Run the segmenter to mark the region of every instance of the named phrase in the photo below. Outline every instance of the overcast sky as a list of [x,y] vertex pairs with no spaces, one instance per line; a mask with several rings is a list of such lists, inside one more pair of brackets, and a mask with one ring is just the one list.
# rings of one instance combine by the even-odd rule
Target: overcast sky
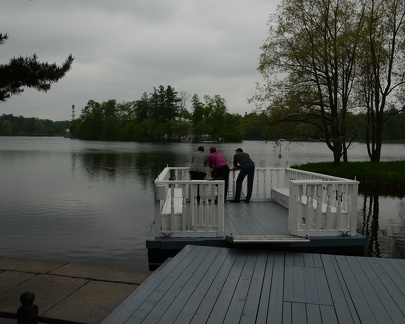
[[7,63],[11,57],[38,55],[39,61],[61,64],[71,52],[75,59],[71,70],[46,93],[25,89],[24,93],[0,104],[0,113],[55,120],[71,120],[71,105],[76,106],[76,118],[89,100],[100,102],[115,98],[118,102],[140,99],[143,93],[152,93],[154,87],[171,85],[178,92],[185,92],[189,95],[198,94],[202,101],[204,95],[213,96],[217,94],[226,99],[228,112],[242,114],[253,111],[255,107],[246,101],[255,93],[255,83],[262,78],[257,70],[260,48],[267,33],[269,15],[275,12],[278,0],[85,0],[0,0],[0,32],[9,34],[9,39],[0,48],[0,63]]

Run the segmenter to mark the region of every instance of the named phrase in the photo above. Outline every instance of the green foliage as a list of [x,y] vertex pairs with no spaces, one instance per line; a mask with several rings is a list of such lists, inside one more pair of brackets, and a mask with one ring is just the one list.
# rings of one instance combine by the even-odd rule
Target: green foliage
[[388,162],[350,162],[342,163],[338,166],[327,162],[306,164],[292,167],[296,169],[319,173],[326,174],[333,176],[356,180],[360,182],[360,184],[363,188],[398,189],[405,189],[405,161],[392,161]]
[[194,140],[198,141],[207,136],[211,139],[231,141],[241,141],[244,133],[241,127],[242,116],[227,113],[226,101],[218,95],[212,96],[204,96],[205,103],[199,101],[198,95],[194,95],[191,100],[193,112],[188,112],[185,106],[186,93],[181,93],[181,99],[172,86],[159,86],[149,95],[145,92],[139,100],[119,103],[115,100],[99,103],[91,99],[82,110],[80,117],[72,123],[72,127],[74,136],[81,139],[115,141],[113,140],[130,141],[172,141],[189,140],[194,134]]
[[0,135],[3,136],[61,136],[65,133],[66,129],[69,129],[71,125],[71,121],[57,121],[43,120],[36,118],[28,118],[21,116],[17,117],[12,114],[3,114],[0,118]]
[[[15,57],[11,59],[8,64],[0,64],[0,102],[4,102],[12,96],[20,94],[24,91],[24,87],[32,88],[41,91],[46,92],[50,89],[52,84],[60,80],[71,68],[73,61],[72,55],[68,56],[64,63],[60,67],[55,63],[52,64],[39,62],[35,53],[32,57]],[[8,38],[7,34],[4,35],[0,33],[0,45],[4,44],[5,40]]]
[[[335,164],[347,160],[347,149],[351,142],[362,132],[367,142],[371,161],[379,161],[383,136],[383,126],[394,114],[386,113],[387,108],[394,107],[398,110],[403,110],[405,75],[402,71],[405,60],[405,2],[400,0],[365,1],[345,0],[290,0],[282,1],[275,15],[270,18],[268,36],[263,45],[258,69],[264,77],[264,83],[258,85],[259,93],[251,100],[268,112],[272,126],[279,124],[297,126],[290,131],[301,137],[314,138],[324,142],[333,153]],[[367,117],[362,125],[356,124],[355,114],[360,108]]]

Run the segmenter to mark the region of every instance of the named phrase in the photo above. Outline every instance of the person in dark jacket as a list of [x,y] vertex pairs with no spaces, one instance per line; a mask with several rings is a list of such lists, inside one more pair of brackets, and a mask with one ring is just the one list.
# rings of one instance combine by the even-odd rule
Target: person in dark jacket
[[247,194],[245,200],[246,203],[249,203],[252,195],[254,177],[255,169],[255,165],[248,154],[244,152],[241,148],[236,149],[233,161],[234,166],[232,170],[240,169],[240,172],[236,181],[236,190],[234,200],[231,200],[231,202],[236,202],[236,203],[240,202],[241,191],[244,178],[247,176]]

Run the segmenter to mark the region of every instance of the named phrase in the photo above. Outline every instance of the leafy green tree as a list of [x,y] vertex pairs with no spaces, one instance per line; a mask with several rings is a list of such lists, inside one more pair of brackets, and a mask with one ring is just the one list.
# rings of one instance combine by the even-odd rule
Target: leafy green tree
[[148,118],[139,123],[134,126],[134,140],[137,141],[152,141],[157,140],[156,134],[155,131],[157,127],[156,123],[150,118]]
[[150,105],[148,96],[146,92],[145,91],[140,99],[136,101],[135,109],[135,113],[137,122],[141,122],[145,120],[149,117],[150,111]]
[[241,142],[243,139],[246,132],[246,130],[243,124],[243,117],[237,114],[232,114],[226,113],[223,118],[224,118],[224,124],[225,126],[222,133],[222,140],[228,142]]
[[211,127],[207,122],[205,119],[202,119],[193,129],[194,139],[195,141],[199,141],[201,140],[203,135],[207,134],[211,134]]
[[89,100],[86,106],[82,110],[80,118],[80,122],[77,127],[76,132],[76,137],[89,140],[100,140],[102,137],[103,117],[104,119],[102,105],[94,100]]
[[212,132],[212,138],[216,140],[223,140],[224,134],[224,127],[225,127],[224,123],[225,115],[227,111],[226,101],[218,95],[215,95],[213,98],[207,95],[204,97],[205,101],[205,111],[209,113],[208,117]]
[[132,121],[126,121],[123,126],[119,129],[118,140],[123,141],[133,141],[134,139],[134,133],[135,123]]
[[182,120],[178,122],[178,134],[180,138],[185,139],[189,139],[189,138],[192,133],[192,126],[190,122]]
[[113,116],[109,116],[103,121],[102,132],[102,140],[111,141],[118,140],[118,136],[120,131],[120,121],[117,117]]
[[180,91],[179,96],[179,106],[178,104],[180,122],[185,115],[186,117],[188,112],[186,107],[187,101],[188,101],[190,96],[184,91]]
[[160,85],[158,89],[154,88],[154,92],[150,96],[149,100],[150,106],[149,105],[150,117],[157,123],[165,123],[169,121],[174,119],[179,116],[179,103],[181,99],[177,97],[177,93],[172,86],[168,86],[165,90],[164,86]]
[[[46,92],[50,89],[52,84],[60,80],[71,68],[73,61],[72,55],[68,56],[64,63],[60,67],[55,63],[51,64],[38,62],[37,54],[30,57],[22,57],[12,58],[8,64],[0,64],[0,102],[4,102],[12,96],[20,94],[24,91],[24,87],[32,88],[41,91]],[[0,45],[3,45],[8,38],[8,34],[0,34]]]
[[37,119],[35,122],[35,133],[40,136],[44,135],[45,127],[44,123],[43,122],[43,121]]
[[116,116],[119,120],[123,122],[130,121],[135,121],[136,117],[135,111],[136,105],[136,101],[130,101],[128,102],[123,102],[117,103],[116,110]]
[[269,113],[274,122],[291,121],[311,124],[318,129],[316,133],[319,140],[324,141],[332,152],[334,163],[339,164],[342,156],[347,159],[346,117],[348,112],[354,105],[349,101],[355,77],[355,59],[358,48],[359,38],[359,28],[364,18],[357,6],[357,2],[349,0],[284,0],[278,9],[277,14],[271,17],[268,37],[262,47],[262,52],[258,69],[264,77],[265,84],[258,87],[260,94],[255,98],[258,103],[269,107]]
[[204,109],[205,111],[204,105],[200,100],[198,95],[194,94],[192,97],[191,101],[192,105],[192,119],[193,133],[194,139],[195,141],[199,141],[201,140],[201,136],[204,134],[206,126],[205,127],[206,121],[203,126],[202,122],[204,118]]

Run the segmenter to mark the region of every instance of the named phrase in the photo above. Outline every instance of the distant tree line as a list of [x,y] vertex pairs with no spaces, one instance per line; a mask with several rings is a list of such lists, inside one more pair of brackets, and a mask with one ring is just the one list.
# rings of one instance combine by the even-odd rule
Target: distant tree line
[[62,136],[65,132],[70,126],[71,122],[69,121],[53,121],[46,119],[41,119],[33,117],[14,116],[13,114],[3,114],[0,118],[0,135],[5,136]]
[[[178,118],[161,126],[163,130],[153,129],[154,121],[147,118],[138,123],[136,119],[131,123],[131,119],[108,118],[108,122],[97,124],[97,118],[88,118],[84,124],[82,117],[74,121],[54,121],[32,117],[14,116],[10,114],[3,114],[0,118],[0,136],[63,136],[67,129],[78,128],[74,131],[75,135],[81,131],[86,131],[87,136],[77,138],[96,140],[149,141],[158,140],[156,134],[161,134],[163,140],[175,140],[182,136],[184,140],[192,133],[195,141],[207,139],[206,135],[212,136],[212,139],[221,138],[225,141],[254,140],[277,140],[281,138],[288,140],[312,140],[317,138],[317,128],[310,128],[307,124],[298,122],[280,123],[272,123],[270,117],[265,113],[252,112],[243,116],[226,113],[224,117],[224,127],[233,126],[221,131],[213,126],[221,124],[221,118],[214,122],[216,115],[209,117],[204,103],[191,113],[186,110],[182,112],[182,119]],[[392,111],[386,113],[397,115],[388,120],[383,133],[383,141],[388,142],[405,141],[405,113]],[[367,114],[350,115],[350,126],[348,131],[354,136],[356,141],[365,141],[367,136]],[[86,107],[96,106],[101,110],[111,107],[122,116],[130,111],[123,109],[134,103],[117,103],[114,99],[100,104],[90,100]],[[233,130],[237,134],[230,134]],[[148,138],[149,133],[152,139]],[[126,123],[121,121],[126,119]],[[125,125],[121,129],[120,125]],[[197,99],[196,95],[192,98]]]
[[[148,95],[145,91],[140,99],[127,102],[118,102],[114,99],[99,103],[91,99],[82,110],[80,117],[72,122],[71,131],[76,138],[89,140],[124,141],[169,141],[192,140],[196,141],[207,140],[232,142],[242,140],[246,132],[243,126],[244,119],[241,115],[228,113],[225,99],[217,95],[211,96],[205,95],[202,101],[196,93],[191,97],[184,92],[179,93],[170,85],[166,87],[161,85]],[[188,103],[191,107],[191,112],[186,108]]]

